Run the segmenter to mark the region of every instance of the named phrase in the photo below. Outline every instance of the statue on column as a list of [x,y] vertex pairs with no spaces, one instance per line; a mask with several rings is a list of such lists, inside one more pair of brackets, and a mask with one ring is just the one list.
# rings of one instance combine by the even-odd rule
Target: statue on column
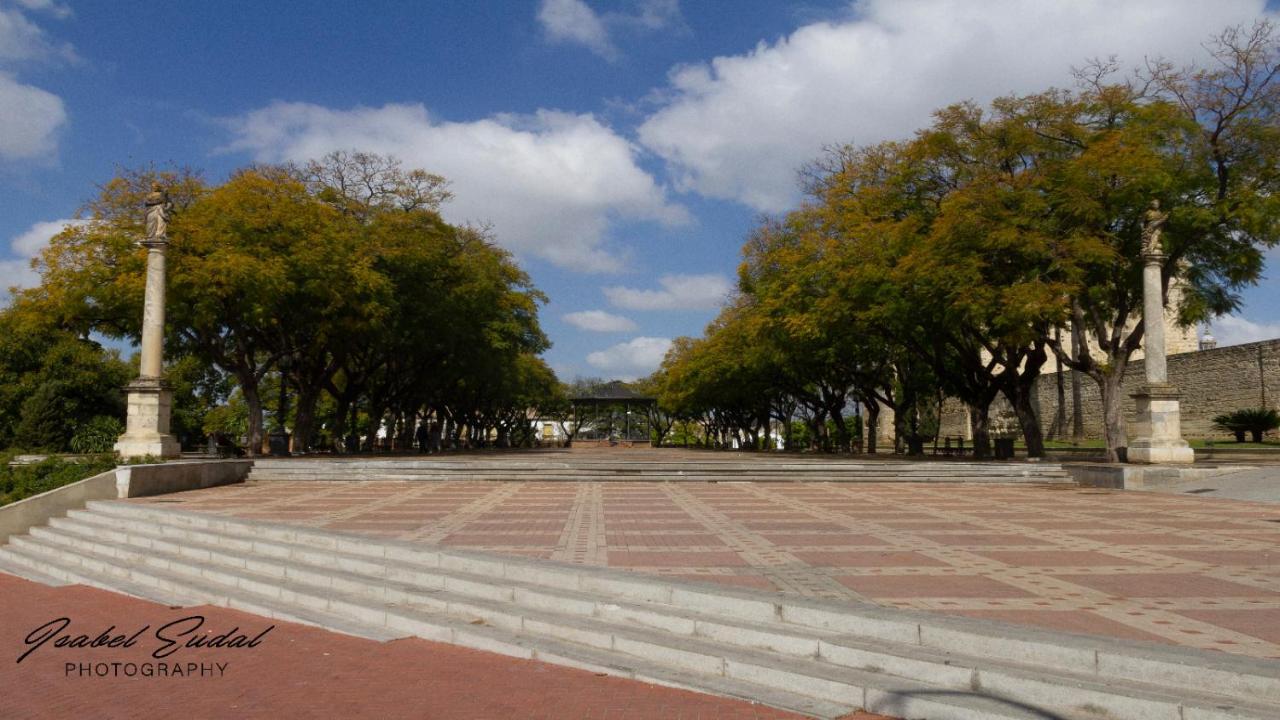
[[146,208],[145,223],[146,229],[145,240],[164,240],[167,236],[167,224],[173,205],[167,193],[158,182],[153,182],[151,188],[144,201]]
[[1160,238],[1162,229],[1169,217],[1168,213],[1160,211],[1159,200],[1152,200],[1148,210],[1145,214],[1142,232],[1142,252],[1144,256],[1158,256],[1163,254]]

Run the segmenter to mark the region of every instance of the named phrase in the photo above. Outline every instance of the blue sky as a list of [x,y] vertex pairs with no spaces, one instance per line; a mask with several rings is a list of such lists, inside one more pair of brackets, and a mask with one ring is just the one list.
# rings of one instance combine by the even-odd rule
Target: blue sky
[[[671,337],[699,333],[732,282],[743,239],[759,214],[783,212],[796,202],[795,169],[831,142],[871,142],[908,135],[944,103],[1068,84],[1071,65],[1112,53],[1131,63],[1156,54],[1187,62],[1201,58],[1200,43],[1214,30],[1271,13],[1263,0],[816,0],[793,3],[746,0],[470,0],[466,2],[78,2],[74,0],[0,0],[0,287],[36,282],[26,262],[118,166],[175,163],[200,167],[213,180],[250,161],[303,160],[336,149],[368,149],[450,177],[457,197],[443,209],[450,221],[488,222],[550,298],[542,319],[555,344],[547,358],[562,376],[636,377],[653,369]],[[1280,283],[1269,279],[1248,293],[1241,314],[1217,321],[1213,331],[1226,343],[1280,335]]]

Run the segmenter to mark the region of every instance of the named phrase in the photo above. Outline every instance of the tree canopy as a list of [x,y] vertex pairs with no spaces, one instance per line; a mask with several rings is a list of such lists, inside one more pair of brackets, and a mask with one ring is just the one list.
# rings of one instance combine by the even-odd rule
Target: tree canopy
[[[262,448],[268,414],[293,429],[294,448],[347,448],[343,436],[361,429],[371,439],[385,426],[395,429],[397,442],[423,417],[447,424],[458,439],[510,441],[527,413],[548,395],[555,377],[538,355],[550,345],[538,323],[538,307],[545,299],[511,257],[481,229],[449,225],[437,210],[450,197],[445,179],[419,170],[405,171],[394,158],[342,151],[303,165],[255,165],[238,170],[222,184],[211,184],[191,170],[125,170],[105,184],[83,211],[83,222],[65,228],[38,259],[42,285],[20,293],[0,318],[7,323],[38,316],[69,337],[139,339],[146,250],[135,241],[141,234],[141,197],[154,181],[166,187],[176,206],[169,227],[167,340],[168,374],[186,382],[186,405],[208,409],[234,391],[245,407],[248,451]],[[127,376],[104,382],[117,396]],[[7,373],[24,366],[17,357],[0,368]],[[184,419],[193,432],[203,426],[203,418]],[[220,374],[225,381],[201,376],[207,370]]]
[[1078,88],[998,98],[987,107],[964,101],[936,111],[933,122],[909,140],[866,146],[835,146],[800,173],[808,200],[785,217],[764,219],[744,245],[738,295],[698,339],[677,339],[660,372],[663,402],[754,439],[767,422],[769,409],[799,409],[803,418],[839,420],[848,397],[859,399],[875,416],[881,406],[895,410],[895,435],[914,452],[935,428],[944,395],[967,406],[979,456],[989,451],[988,413],[999,395],[1013,408],[1031,454],[1043,453],[1043,439],[1033,403],[1034,382],[1052,357],[1098,382],[1103,400],[1108,451],[1114,460],[1126,444],[1119,383],[1142,338],[1142,236],[1145,213],[1155,201],[1170,214],[1163,238],[1162,286],[1179,322],[1193,324],[1237,308],[1241,289],[1259,279],[1264,250],[1280,241],[1278,196],[1280,46],[1269,22],[1249,27],[1229,29],[1212,40],[1206,67],[1177,68],[1156,60],[1127,80],[1109,63],[1095,63],[1077,72]]

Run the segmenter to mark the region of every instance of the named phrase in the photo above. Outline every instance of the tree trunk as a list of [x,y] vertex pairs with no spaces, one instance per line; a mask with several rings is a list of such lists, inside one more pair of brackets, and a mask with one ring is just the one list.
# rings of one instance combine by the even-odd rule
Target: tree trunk
[[879,432],[880,416],[880,408],[878,403],[874,399],[866,404],[867,414],[867,426],[863,428],[866,439],[865,447],[868,454],[875,454],[877,451],[877,441]]
[[336,410],[333,419],[333,451],[339,454],[345,453],[344,438],[347,426],[346,419],[350,402],[341,396],[335,397]]
[[[1080,387],[1080,372],[1074,368],[1071,371],[1071,442],[1078,444],[1084,440],[1084,388]],[[1078,351],[1075,346],[1076,333],[1072,331],[1071,336],[1071,357],[1079,357]],[[1062,364],[1059,358],[1060,369]]]
[[1104,435],[1106,443],[1106,462],[1123,462],[1122,454],[1127,450],[1127,435],[1123,407],[1123,399],[1121,383],[1122,373],[1111,373],[1098,378],[1103,408]]
[[842,413],[837,411],[831,415],[833,421],[836,426],[836,440],[835,444],[838,452],[847,452],[849,448],[849,433]]
[[[1065,384],[1066,368],[1057,360],[1056,387],[1057,411],[1055,417],[1054,428],[1051,434],[1052,438],[1060,438],[1065,435],[1067,418],[1066,411]],[[1056,327],[1055,332],[1055,340],[1060,346],[1061,342],[1061,327]]]
[[989,404],[981,406],[977,405],[969,405],[968,408],[973,438],[972,437],[974,455],[975,459],[989,459],[992,455],[992,450],[990,432],[990,425]]
[[1045,452],[1043,431],[1031,400],[1032,394],[1028,388],[1021,387],[1009,398],[1019,422],[1027,450],[1028,457],[1043,457]]
[[300,392],[296,402],[293,446],[295,451],[305,452],[311,448],[315,424],[315,410],[321,389],[304,387]]
[[378,432],[382,425],[383,415],[385,412],[385,407],[376,405],[371,401],[369,409],[369,415],[366,428],[367,438],[367,446],[370,451],[376,451],[379,439]]
[[264,438],[263,425],[263,407],[256,383],[245,383],[241,377],[241,391],[244,397],[248,414],[247,425],[247,443],[246,452],[250,457],[261,455]]

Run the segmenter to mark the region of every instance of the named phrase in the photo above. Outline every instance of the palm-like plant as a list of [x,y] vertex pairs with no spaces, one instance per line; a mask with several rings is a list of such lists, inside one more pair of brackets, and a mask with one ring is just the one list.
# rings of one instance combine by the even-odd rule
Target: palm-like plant
[[1251,433],[1253,442],[1260,443],[1264,433],[1280,428],[1280,414],[1274,409],[1259,408],[1238,410],[1230,413],[1220,415],[1214,418],[1214,428],[1234,435],[1237,442],[1245,442],[1245,432]]

